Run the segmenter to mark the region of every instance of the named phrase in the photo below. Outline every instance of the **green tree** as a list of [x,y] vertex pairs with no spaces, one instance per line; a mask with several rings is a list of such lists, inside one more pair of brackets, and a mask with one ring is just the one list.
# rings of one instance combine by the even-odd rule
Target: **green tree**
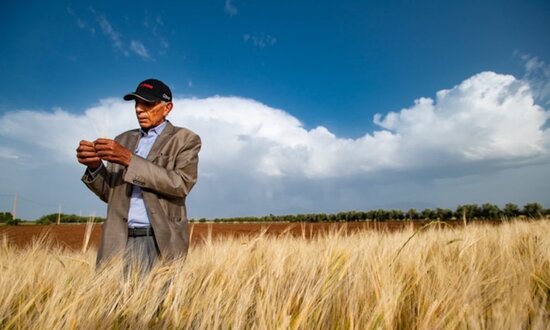
[[41,218],[37,220],[36,219],[36,224],[41,225],[49,225],[53,223],[48,219],[46,218]]
[[482,218],[490,220],[499,219],[501,218],[502,213],[498,206],[493,204],[488,203],[484,203],[481,207],[480,213]]
[[359,212],[355,211],[350,211],[349,213],[349,217],[348,221],[351,221],[356,222],[360,220],[360,216]]
[[369,211],[370,215],[370,218],[375,221],[384,221],[389,220],[389,214],[386,210],[382,209],[376,209],[378,210],[373,210]]
[[510,219],[518,217],[521,213],[519,208],[516,204],[510,203],[506,203],[502,211],[503,215],[508,219]]
[[525,205],[524,205],[522,213],[526,216],[530,218],[538,218],[542,217],[544,209],[541,204],[537,203],[529,203]]
[[425,209],[421,211],[420,215],[420,219],[424,220],[428,220],[436,218],[434,212],[430,209]]
[[475,219],[473,218],[478,218],[481,214],[479,206],[476,204],[467,204],[463,205],[459,205],[456,210],[455,214],[458,220],[459,219],[464,219],[467,221]]
[[403,220],[403,219],[405,216],[403,211],[402,210],[394,209],[389,211],[388,210],[391,221],[392,220]]
[[7,223],[9,221],[13,220],[13,215],[9,212],[0,212],[0,223]]
[[367,219],[370,221],[374,221],[378,220],[376,218],[376,211],[374,210],[370,210],[368,211],[367,212]]
[[442,221],[451,220],[451,219],[453,216],[453,211],[449,209],[440,208],[436,208],[436,210],[432,212],[432,215],[436,217],[434,218]]
[[414,208],[412,208],[408,210],[406,215],[407,219],[411,221],[420,219],[419,218],[419,215],[418,211]]
[[15,226],[19,225],[19,224],[21,221],[21,219],[17,218],[13,218],[9,220],[8,220],[5,222],[6,224],[11,226]]
[[[58,217],[59,217],[61,223],[85,223],[89,221],[90,217],[79,216],[74,214],[65,214],[51,213],[53,214],[48,214],[41,217],[37,220],[37,223],[44,224],[53,223],[57,223]],[[106,219],[99,217],[94,217],[93,221],[97,223],[98,222],[102,222]]]

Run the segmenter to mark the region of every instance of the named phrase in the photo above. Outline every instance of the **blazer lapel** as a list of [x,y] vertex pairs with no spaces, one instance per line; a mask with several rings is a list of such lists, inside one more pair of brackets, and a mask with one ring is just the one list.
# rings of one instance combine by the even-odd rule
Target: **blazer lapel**
[[140,130],[139,130],[132,132],[132,133],[129,137],[126,147],[134,154],[140,137]]
[[166,126],[163,130],[160,135],[156,140],[151,149],[146,159],[150,161],[152,161],[160,155],[162,149],[165,144],[174,133],[174,126],[169,122],[168,121]]
[[[126,141],[121,141],[121,144],[124,146],[134,154],[141,134],[139,129],[132,131],[131,134],[128,134],[128,139],[127,137]],[[126,196],[130,198],[132,190],[132,185],[128,184],[126,188]],[[125,204],[125,208],[129,210],[129,202],[130,200],[128,199]],[[124,169],[124,173],[125,173],[127,169],[125,167]]]

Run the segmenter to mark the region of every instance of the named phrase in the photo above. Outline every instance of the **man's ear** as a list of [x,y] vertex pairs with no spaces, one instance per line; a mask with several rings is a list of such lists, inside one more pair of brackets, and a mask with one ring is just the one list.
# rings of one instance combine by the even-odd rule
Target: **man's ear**
[[172,102],[168,102],[170,103],[167,103],[163,114],[165,118],[168,114],[169,114],[173,107],[173,103]]

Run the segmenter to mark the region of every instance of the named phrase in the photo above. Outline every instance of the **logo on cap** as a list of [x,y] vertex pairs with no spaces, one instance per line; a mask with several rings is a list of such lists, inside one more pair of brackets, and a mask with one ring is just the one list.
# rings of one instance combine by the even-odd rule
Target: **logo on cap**
[[153,89],[154,87],[152,85],[145,83],[141,83],[139,87],[144,87],[149,89]]

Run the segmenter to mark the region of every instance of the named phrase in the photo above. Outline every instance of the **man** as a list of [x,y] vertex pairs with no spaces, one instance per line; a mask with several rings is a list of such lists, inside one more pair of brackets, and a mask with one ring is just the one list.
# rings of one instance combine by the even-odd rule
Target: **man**
[[[116,255],[124,255],[126,272],[134,266],[147,273],[158,259],[171,260],[186,255],[189,243],[187,218],[185,200],[197,179],[198,154],[201,147],[201,141],[198,135],[187,129],[173,126],[166,118],[173,107],[171,90],[162,82],[155,79],[149,79],[140,83],[135,92],[123,96],[126,101],[134,100],[136,115],[141,129],[131,130],[121,134],[114,139],[100,138],[94,141],[81,141],[77,150],[77,160],[88,167],[81,180],[102,200],[108,203],[107,218],[102,228],[102,234],[97,257],[98,266]],[[107,166],[102,162],[107,160]]]

